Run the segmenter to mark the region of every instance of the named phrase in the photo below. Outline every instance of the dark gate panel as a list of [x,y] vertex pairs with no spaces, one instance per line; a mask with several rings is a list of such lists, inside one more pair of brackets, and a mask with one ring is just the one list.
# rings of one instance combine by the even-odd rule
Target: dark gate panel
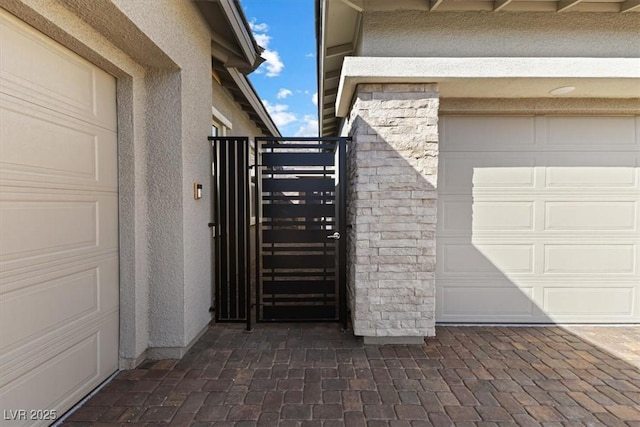
[[250,305],[250,247],[249,226],[250,222],[249,185],[249,139],[245,137],[208,137],[212,144],[213,154],[214,202],[214,222],[210,225],[214,226],[214,272],[215,318],[217,322],[246,322],[249,330],[251,326]]
[[260,215],[255,245],[258,250],[256,266],[256,281],[257,321],[346,321],[345,208],[346,138],[256,138],[255,160],[257,189],[255,199]]

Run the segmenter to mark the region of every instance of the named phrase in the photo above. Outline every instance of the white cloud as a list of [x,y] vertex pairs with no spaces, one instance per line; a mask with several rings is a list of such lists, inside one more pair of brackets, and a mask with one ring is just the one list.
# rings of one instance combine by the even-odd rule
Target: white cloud
[[268,46],[270,42],[271,38],[269,35],[265,34],[254,34],[254,37],[257,43],[262,47],[266,49]]
[[303,123],[295,134],[296,137],[318,137],[318,120],[312,115],[305,115],[303,119]]
[[284,67],[284,64],[281,60],[277,51],[267,49],[262,53],[262,57],[266,60],[264,64],[262,64],[260,68],[265,67],[267,70],[266,75],[269,77],[274,77],[279,75]]
[[288,111],[289,107],[288,105],[280,104],[272,104],[265,100],[261,101],[265,107],[272,118],[275,124],[279,127],[286,126],[286,125],[296,121],[297,119],[296,115]]
[[267,77],[275,77],[279,75],[283,69],[284,65],[277,51],[269,49],[269,45],[271,41],[271,37],[265,33],[270,29],[266,23],[256,24],[255,19],[249,24],[256,41],[264,50],[261,55],[265,60],[265,61],[255,72],[259,74],[264,72],[265,68]]
[[249,22],[250,29],[254,32],[265,32],[269,30],[268,24],[264,23],[256,23],[256,19],[255,18]]
[[310,58],[316,57],[315,56],[316,54],[312,52],[313,53],[309,53],[304,56]]
[[316,91],[312,96],[312,102],[316,107],[318,104],[318,94]]
[[277,94],[277,98],[280,99],[284,99],[293,94],[294,93],[290,90],[285,88],[281,88]]

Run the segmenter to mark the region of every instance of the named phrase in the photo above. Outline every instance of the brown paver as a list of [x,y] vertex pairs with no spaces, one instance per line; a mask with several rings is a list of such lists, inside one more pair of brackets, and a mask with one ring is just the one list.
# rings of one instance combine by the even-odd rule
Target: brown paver
[[63,425],[74,426],[146,425],[205,426],[398,426],[559,426],[601,426],[640,427],[640,327],[437,327],[437,337],[427,339],[424,346],[364,346],[360,340],[330,324],[317,325],[258,325],[252,333],[246,333],[240,325],[213,325],[182,360],[147,361],[135,370],[121,372],[99,392],[66,419]]

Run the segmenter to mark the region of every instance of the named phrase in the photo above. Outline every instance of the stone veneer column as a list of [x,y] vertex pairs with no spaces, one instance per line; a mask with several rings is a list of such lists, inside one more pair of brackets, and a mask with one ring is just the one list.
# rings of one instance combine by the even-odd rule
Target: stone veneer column
[[438,114],[439,98],[437,84],[360,84],[357,89],[355,100],[349,119],[350,135],[352,139],[348,158],[350,170],[348,220],[351,225],[348,253],[349,277],[349,298],[355,335],[364,336],[367,343],[422,343],[423,337],[435,335],[435,281],[437,181],[438,161]]

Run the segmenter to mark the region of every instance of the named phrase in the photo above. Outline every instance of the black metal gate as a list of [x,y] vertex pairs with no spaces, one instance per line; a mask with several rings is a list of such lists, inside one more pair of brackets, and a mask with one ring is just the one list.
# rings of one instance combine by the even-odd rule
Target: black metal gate
[[[214,222],[210,224],[214,231],[214,308],[216,322],[245,322],[250,330],[253,317],[259,322],[340,321],[347,327],[346,292],[346,138],[255,138],[255,166],[249,167],[250,140],[245,137],[210,137],[213,149]],[[255,226],[251,225],[251,210],[256,217]],[[255,183],[255,193],[251,199],[251,182]]]
[[212,158],[214,202],[214,222],[209,225],[213,228],[214,244],[214,304],[215,318],[217,322],[247,322],[247,329],[251,326],[250,303],[250,259],[250,228],[249,155],[250,147],[248,137],[211,137],[213,154]]
[[255,271],[256,283],[257,321],[340,321],[346,323],[346,253],[345,234],[346,206],[344,198],[346,193],[346,138],[256,138],[255,160],[257,186],[254,204],[259,207],[260,217],[255,243],[258,253]]

